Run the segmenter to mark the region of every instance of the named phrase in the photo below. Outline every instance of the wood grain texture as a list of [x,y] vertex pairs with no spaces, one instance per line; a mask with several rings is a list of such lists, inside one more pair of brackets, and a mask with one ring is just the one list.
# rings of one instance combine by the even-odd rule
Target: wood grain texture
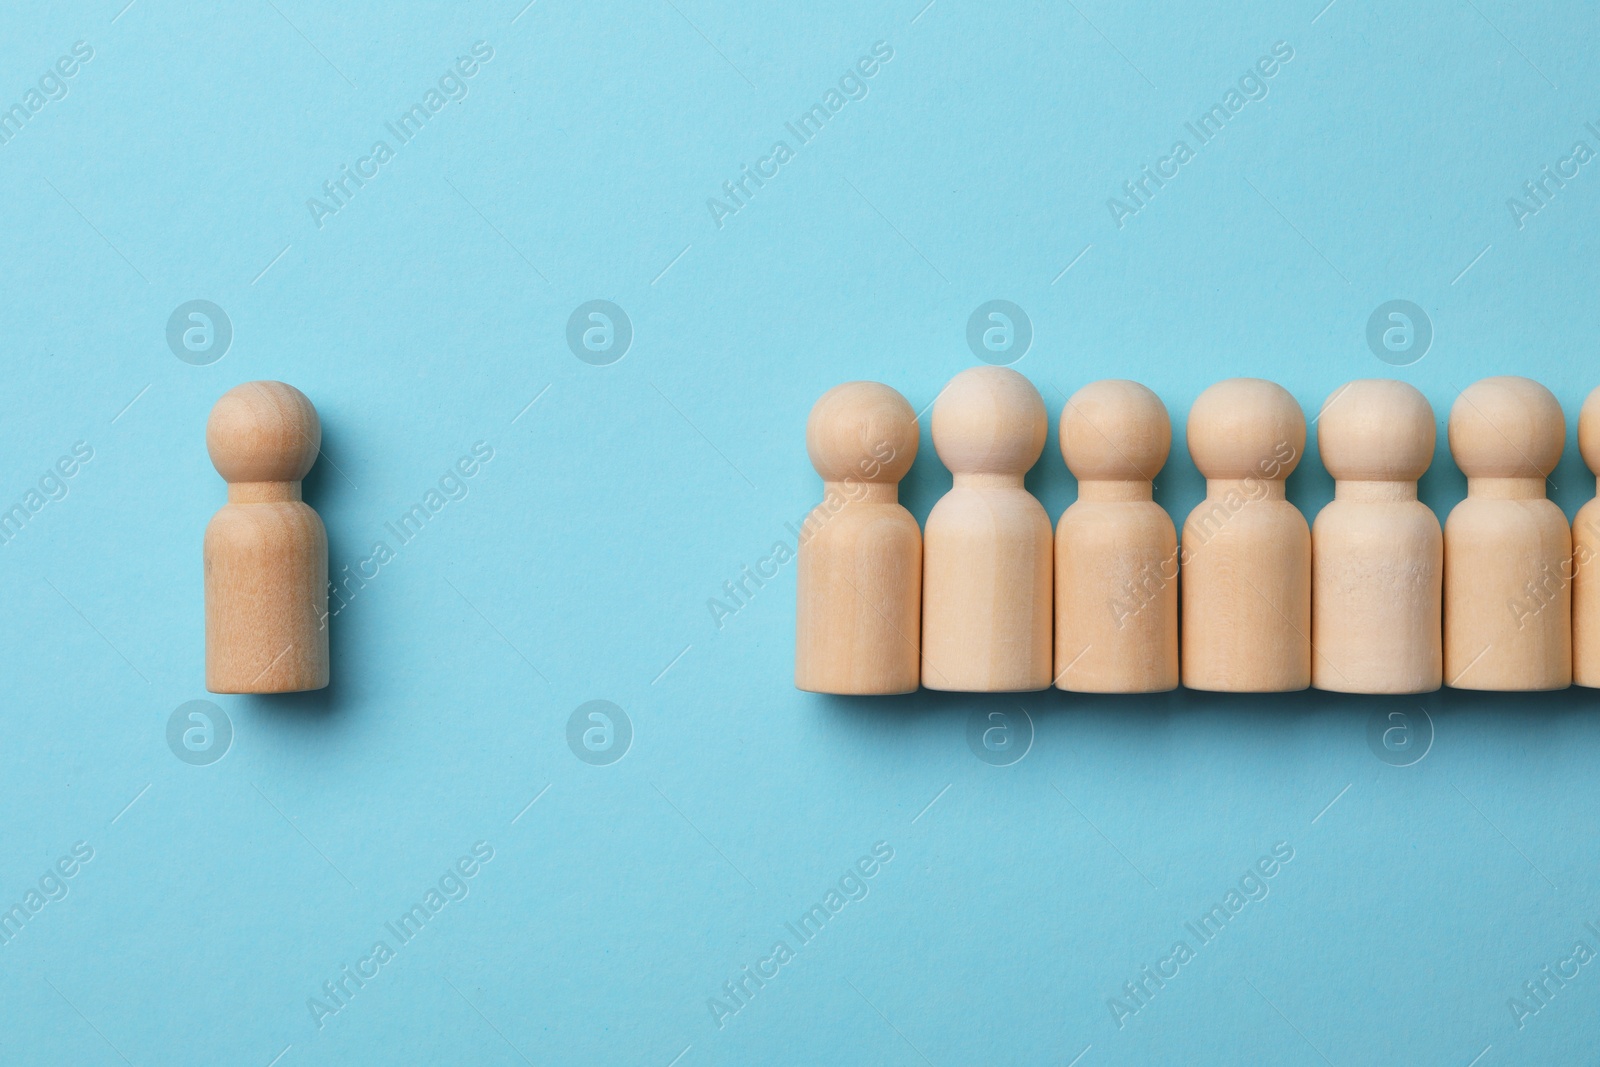
[[1318,514],[1312,529],[1313,576],[1312,605],[1313,685],[1318,689],[1354,693],[1401,694],[1436,690],[1442,681],[1443,535],[1436,515],[1417,499],[1417,481],[1430,465],[1436,442],[1435,416],[1426,398],[1412,386],[1395,380],[1368,379],[1349,382],[1327,398],[1317,421],[1318,450],[1324,466],[1335,479],[1335,498]]
[[320,445],[320,424],[311,402],[299,391],[281,382],[249,382],[228,391],[214,407],[207,425],[207,446],[214,466],[228,483],[228,501],[209,522],[204,541],[207,689],[217,693],[279,693],[323,688],[330,680],[327,617],[327,539],[320,517],[301,498],[301,482],[316,459]]
[[1286,498],[1284,481],[1303,455],[1306,432],[1304,414],[1288,391],[1265,380],[1241,378],[1220,382],[1206,389],[1191,408],[1187,428],[1188,447],[1195,465],[1207,479],[1206,499],[1190,513],[1183,527],[1181,569],[1182,597],[1181,675],[1186,688],[1223,692],[1279,692],[1303,689],[1310,685],[1311,539],[1305,517]]
[[922,537],[914,517],[898,502],[898,485],[917,455],[919,434],[915,413],[901,394],[884,384],[852,381],[831,389],[815,404],[807,425],[807,452],[824,481],[824,498],[805,521],[798,552],[795,685],[805,691],[851,695],[898,694],[917,690],[920,676]]
[[939,456],[953,475],[952,489],[938,501],[928,517],[924,538],[923,685],[931,689],[976,692],[1040,690],[1049,687],[1052,677],[1052,530],[1043,507],[1024,486],[1024,475],[1041,456],[1049,421],[1037,389],[1024,377],[1008,368],[986,366],[968,369],[951,380],[933,406],[932,436]]
[[1105,380],[1083,387],[1066,402],[1060,420],[1060,450],[1067,465],[1078,480],[1078,499],[1063,512],[1055,534],[1055,605],[1054,676],[1057,689],[1094,693],[1147,693],[1171,690],[1179,684],[1177,536],[1172,519],[1153,499],[1152,481],[1169,457],[1172,425],[1166,409],[1155,393],[1133,381]]
[[1543,690],[1567,687],[1572,679],[1571,582],[1572,539],[1565,515],[1546,495],[1546,478],[1561,458],[1566,424],[1558,402],[1547,388],[1529,379],[1509,376],[1483,379],[1464,390],[1453,406],[1449,422],[1449,444],[1456,463],[1468,479],[1468,496],[1452,510],[1445,525],[1444,676],[1450,687],[1485,690]]

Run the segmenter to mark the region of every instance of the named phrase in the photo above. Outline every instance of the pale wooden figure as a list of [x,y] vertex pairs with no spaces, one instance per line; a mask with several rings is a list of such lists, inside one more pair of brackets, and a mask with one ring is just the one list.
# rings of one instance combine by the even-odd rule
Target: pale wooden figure
[[914,517],[898,502],[898,483],[910,469],[918,449],[919,432],[915,413],[902,395],[886,385],[859,380],[834,387],[815,403],[807,424],[807,447],[812,463],[824,480],[824,500],[807,516],[798,556],[795,685],[803,691],[848,695],[900,694],[916,691],[919,681],[922,538]]
[[1349,693],[1400,694],[1427,692],[1440,687],[1442,667],[1442,622],[1443,536],[1436,515],[1417,499],[1417,480],[1429,467],[1436,442],[1435,416],[1426,398],[1414,387],[1396,380],[1369,379],[1349,382],[1327,398],[1316,424],[1321,461],[1335,480],[1335,498],[1318,514],[1312,529],[1312,683],[1318,689]]
[[301,481],[315,462],[320,446],[320,423],[311,401],[298,390],[282,382],[258,381],[237,386],[219,399],[208,420],[206,438],[211,461],[228,484],[228,503],[209,521],[204,540],[207,689],[219,693],[276,693],[320,689],[329,683],[329,657],[327,618],[327,540],[322,520],[301,498]]
[[1060,517],[1055,540],[1055,685],[1062,690],[1098,693],[1145,693],[1167,691],[1179,685],[1177,537],[1172,519],[1153,499],[1152,480],[1168,458],[1172,428],[1166,407],[1151,390],[1130,380],[1104,380],[1083,387],[1066,402],[1060,421],[1060,452],[1078,482],[1078,498]]
[[951,380],[933,406],[932,431],[935,448],[953,477],[953,488],[938,501],[927,520],[924,552],[923,685],[931,689],[976,692],[1041,690],[1052,681],[1052,530],[1043,507],[1024,486],[1024,475],[1041,456],[1049,422],[1040,394],[1026,378],[1011,369],[985,365],[964,371]]
[[[1584,687],[1600,687],[1600,496],[1584,505],[1575,517],[1572,527],[1574,583],[1572,593],[1573,657],[1573,682]],[[1578,437],[1580,451],[1591,472],[1600,477],[1600,388],[1590,393],[1580,411]]]
[[1196,466],[1207,479],[1206,499],[1188,515],[1182,534],[1182,681],[1187,688],[1226,692],[1281,692],[1305,689],[1310,683],[1311,544],[1305,517],[1286,498],[1285,481],[1303,455],[1307,424],[1298,403],[1282,386],[1260,379],[1239,378],[1220,382],[1204,390],[1191,409],[1187,426],[1188,449]]
[[1447,685],[1463,689],[1517,691],[1565,688],[1572,680],[1571,584],[1572,538],[1563,511],[1546,496],[1546,478],[1561,458],[1566,426],[1558,400],[1542,384],[1518,376],[1486,378],[1464,389],[1453,406],[1449,422],[1449,444],[1456,462],[1468,479],[1467,497],[1451,511],[1445,526],[1444,675]]

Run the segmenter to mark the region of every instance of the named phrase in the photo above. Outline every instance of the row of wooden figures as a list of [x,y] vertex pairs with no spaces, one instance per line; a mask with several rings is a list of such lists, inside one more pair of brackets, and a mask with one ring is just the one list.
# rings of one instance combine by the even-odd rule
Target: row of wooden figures
[[[1161,399],[1137,382],[1110,380],[1090,384],[1068,399],[1060,419],[1060,448],[1079,490],[1055,530],[1022,479],[1041,455],[1048,428],[1044,401],[1025,377],[1008,368],[978,367],[955,376],[933,405],[932,437],[954,484],[928,515],[925,534],[898,501],[898,486],[919,449],[917,418],[901,394],[880,383],[850,382],[823,395],[807,425],[807,451],[825,483],[825,499],[807,518],[798,561],[796,684],[802,690],[839,694],[893,694],[928,689],[983,692],[1057,689],[1097,693],[1148,693],[1184,687],[1222,692],[1285,692],[1307,688],[1374,694],[1420,693],[1441,687],[1512,691],[1600,685],[1600,499],[1586,504],[1571,527],[1545,490],[1566,438],[1562,407],[1547,388],[1522,376],[1485,378],[1462,392],[1449,414],[1448,445],[1469,486],[1443,528],[1416,492],[1436,448],[1434,411],[1416,388],[1392,379],[1351,381],[1329,397],[1316,420],[1317,448],[1337,490],[1312,527],[1285,495],[1285,480],[1301,459],[1308,433],[1303,412],[1286,389],[1263,379],[1231,379],[1205,389],[1188,414],[1187,447],[1208,488],[1178,537],[1168,514],[1152,499],[1152,480],[1170,453],[1171,424]],[[1585,462],[1600,475],[1600,393],[1598,388],[1581,408],[1578,438]]]

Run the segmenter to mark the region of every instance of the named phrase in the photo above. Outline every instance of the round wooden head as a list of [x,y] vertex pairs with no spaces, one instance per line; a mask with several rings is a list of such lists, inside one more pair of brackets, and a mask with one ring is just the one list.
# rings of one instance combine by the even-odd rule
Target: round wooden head
[[826,482],[851,480],[897,484],[911,468],[919,446],[919,431],[915,413],[901,393],[886,385],[866,380],[839,384],[824,394],[814,406],[807,421],[806,442],[811,462]]
[[1069,399],[1060,416],[1060,448],[1067,466],[1079,480],[1153,480],[1168,458],[1172,436],[1169,412],[1156,394],[1141,384],[1125,380],[1101,380],[1083,387]]
[[1579,419],[1578,440],[1580,451],[1591,472],[1600,475],[1600,387],[1588,395],[1580,411]]
[[269,482],[300,482],[311,469],[320,448],[320,423],[312,402],[296,388],[277,381],[256,381],[242,384],[225,393],[211,411],[206,430],[207,448],[216,470],[230,483]]
[[1048,429],[1048,417],[1042,398],[1028,379],[1007,367],[983,366],[964,370],[950,381],[933,405],[932,434],[936,450],[946,467],[955,474],[1025,474],[1041,456]]
[[1422,393],[1408,383],[1387,379],[1364,379],[1346,383],[1327,398],[1317,421],[1317,442],[1322,463],[1334,479],[1370,481],[1417,481],[1429,467],[1437,441],[1433,409]]
[[1504,376],[1482,379],[1461,392],[1451,410],[1448,432],[1451,451],[1458,467],[1470,478],[1545,478],[1558,462],[1564,446],[1565,420],[1558,401],[1546,387],[1526,377]]
[[1252,477],[1273,480],[1286,478],[1297,465],[1304,451],[1306,428],[1304,414],[1292,395],[1275,383],[1261,379],[1237,378],[1219,382],[1206,389],[1196,400],[1189,413],[1186,433],[1189,452],[1197,468],[1207,479],[1243,479]]

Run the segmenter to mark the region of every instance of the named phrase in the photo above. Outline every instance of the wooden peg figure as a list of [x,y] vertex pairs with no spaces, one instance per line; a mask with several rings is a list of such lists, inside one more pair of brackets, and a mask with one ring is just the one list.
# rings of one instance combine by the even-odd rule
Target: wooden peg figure
[[1312,682],[1317,689],[1351,693],[1398,694],[1429,692],[1441,686],[1443,537],[1436,515],[1417,499],[1417,480],[1429,467],[1437,439],[1433,411],[1425,397],[1412,386],[1396,380],[1370,379],[1348,382],[1327,399],[1317,421],[1319,454],[1335,483],[1335,498],[1318,514],[1312,529]]
[[1461,392],[1449,419],[1449,445],[1456,462],[1468,479],[1467,497],[1452,510],[1445,524],[1444,677],[1455,688],[1510,691],[1565,688],[1572,680],[1571,579],[1572,535],[1562,510],[1546,497],[1546,479],[1559,460],[1564,445],[1565,421],[1558,401],[1543,385],[1521,376],[1484,378]]
[[228,501],[209,522],[204,539],[207,689],[217,693],[280,693],[324,688],[330,679],[327,616],[327,544],[324,526],[316,512],[301,500],[301,481],[315,462],[320,446],[320,423],[311,401],[298,390],[279,381],[257,381],[239,385],[222,396],[211,412],[205,436],[212,463],[228,484]]
[[1196,467],[1207,478],[1206,499],[1188,515],[1182,534],[1182,682],[1188,688],[1226,692],[1281,692],[1305,689],[1310,683],[1311,544],[1309,528],[1301,512],[1286,499],[1285,480],[1302,457],[1306,432],[1304,414],[1292,396],[1279,385],[1260,379],[1238,378],[1217,383],[1203,392],[1191,408],[1187,429],[1188,447]]
[[1041,455],[1049,423],[1040,394],[1026,378],[1007,367],[983,366],[965,370],[950,381],[933,406],[932,434],[937,453],[953,475],[953,487],[936,503],[927,520],[924,545],[923,684],[927,689],[978,692],[1040,690],[1049,687],[1052,677],[1052,530],[1043,507],[1024,486],[1024,476]]
[[[1600,688],[1600,495],[1579,509],[1572,524],[1574,581],[1572,590],[1573,680],[1576,685]],[[1590,470],[1600,478],[1600,388],[1589,394],[1580,411],[1578,437],[1580,452]]]
[[1078,480],[1078,498],[1061,516],[1055,537],[1055,686],[1062,690],[1099,693],[1147,693],[1171,690],[1179,684],[1177,539],[1173,521],[1153,499],[1152,481],[1169,457],[1172,426],[1166,409],[1155,393],[1133,381],[1105,380],[1083,387],[1066,402],[1060,420],[1060,448],[1067,465]]
[[898,501],[898,484],[909,470],[918,451],[919,433],[915,412],[901,394],[886,385],[859,380],[834,387],[815,403],[807,424],[807,452],[825,484],[824,500],[806,518],[798,553],[795,685],[803,691],[858,695],[909,693],[918,689],[922,559],[922,539],[916,520]]

